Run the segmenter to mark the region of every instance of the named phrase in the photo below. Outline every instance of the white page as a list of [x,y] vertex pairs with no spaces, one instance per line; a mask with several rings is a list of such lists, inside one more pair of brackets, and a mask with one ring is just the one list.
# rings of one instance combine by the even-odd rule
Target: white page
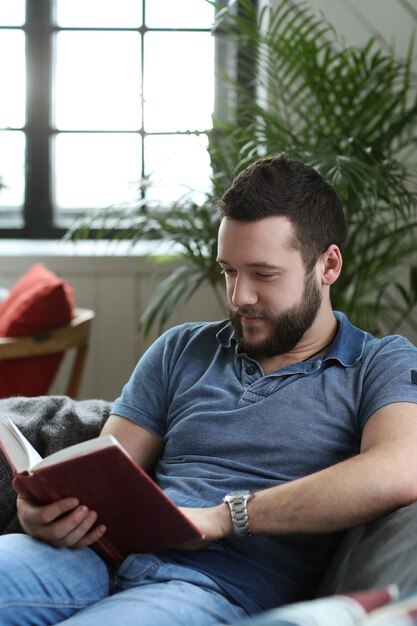
[[76,457],[82,456],[91,452],[103,449],[115,445],[119,447],[122,447],[116,438],[112,434],[104,436],[78,443],[58,451],[43,459],[34,466],[32,466],[33,469],[37,469],[41,467],[45,467]]
[[7,449],[9,454],[13,461],[18,472],[28,470],[42,460],[42,458],[27,439],[9,418],[3,422],[0,422],[0,431],[1,437]]

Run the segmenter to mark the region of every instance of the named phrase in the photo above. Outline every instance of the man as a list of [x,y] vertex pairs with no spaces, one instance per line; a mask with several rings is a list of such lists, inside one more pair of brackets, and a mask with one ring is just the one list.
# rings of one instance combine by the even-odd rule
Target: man
[[88,547],[106,531],[94,513],[72,498],[41,507],[22,491],[18,497],[19,517],[29,536],[7,536],[0,538],[0,624],[124,624],[170,626],[199,626],[236,622],[248,614],[312,596],[342,529],[370,520],[417,499],[417,388],[410,375],[417,367],[417,351],[406,339],[396,336],[378,340],[351,325],[344,315],[331,311],[330,288],[340,275],[346,226],[336,192],[315,170],[281,155],[260,160],[241,173],[221,199],[218,261],[225,275],[231,322],[188,324],[167,331],[141,358],[102,432],[114,434],[145,469],[154,472],[157,482],[203,532],[205,540],[154,555],[131,555],[118,568],[111,569]]

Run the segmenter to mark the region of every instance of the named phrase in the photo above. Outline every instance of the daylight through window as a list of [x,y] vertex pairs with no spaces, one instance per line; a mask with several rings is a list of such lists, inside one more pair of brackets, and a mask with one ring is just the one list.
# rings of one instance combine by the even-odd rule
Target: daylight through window
[[143,189],[139,182],[145,179],[151,183],[145,193],[150,202],[163,205],[175,201],[191,188],[198,198],[209,189],[210,167],[207,145],[214,100],[214,39],[210,33],[215,9],[205,0],[142,0],[27,0],[3,0],[0,6],[0,62],[3,85],[7,85],[0,100],[0,181],[5,187],[0,190],[0,236],[56,236],[81,212],[136,200]]

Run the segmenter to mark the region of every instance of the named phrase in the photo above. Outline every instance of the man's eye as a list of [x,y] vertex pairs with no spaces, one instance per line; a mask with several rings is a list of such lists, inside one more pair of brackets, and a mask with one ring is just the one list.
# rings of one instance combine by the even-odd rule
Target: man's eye
[[275,273],[263,273],[259,272],[256,274],[258,278],[267,279],[271,279],[276,277],[278,275]]
[[236,271],[232,269],[221,268],[221,274],[226,275],[226,276],[229,275],[234,274]]

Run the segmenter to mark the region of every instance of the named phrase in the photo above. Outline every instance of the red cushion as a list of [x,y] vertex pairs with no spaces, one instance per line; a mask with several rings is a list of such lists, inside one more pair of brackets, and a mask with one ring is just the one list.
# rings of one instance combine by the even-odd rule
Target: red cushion
[[[5,301],[0,304],[0,336],[7,337],[28,335],[45,332],[62,326],[70,322],[73,317],[75,304],[73,291],[70,286],[41,264],[35,264],[14,285]],[[0,397],[6,397],[19,395],[28,396],[43,395],[47,393],[62,359],[62,354],[37,357],[0,362]]]

